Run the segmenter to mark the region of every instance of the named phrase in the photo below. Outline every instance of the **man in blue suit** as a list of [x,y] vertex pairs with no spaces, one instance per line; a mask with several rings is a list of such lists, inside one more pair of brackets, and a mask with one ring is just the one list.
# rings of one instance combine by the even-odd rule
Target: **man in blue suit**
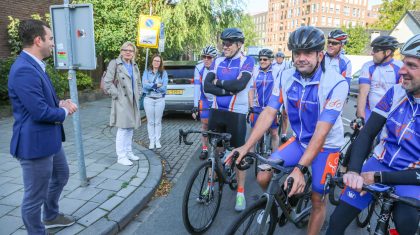
[[[77,110],[77,106],[70,100],[59,100],[52,85],[51,81],[45,71],[45,64],[42,60],[50,56],[54,44],[51,31],[45,23],[37,20],[25,20],[20,23],[19,33],[23,46],[23,50],[12,66],[10,71],[8,85],[9,96],[13,109],[14,122],[10,150],[11,155],[17,158],[21,163],[24,187],[24,198],[21,206],[22,218],[28,234],[46,235],[45,228],[68,226],[72,225],[75,221],[72,217],[59,213],[58,202],[61,193],[69,178],[69,170],[67,162],[62,146],[62,142],[65,138],[63,123],[67,115],[71,115]],[[43,221],[41,223],[41,208],[44,204]]]

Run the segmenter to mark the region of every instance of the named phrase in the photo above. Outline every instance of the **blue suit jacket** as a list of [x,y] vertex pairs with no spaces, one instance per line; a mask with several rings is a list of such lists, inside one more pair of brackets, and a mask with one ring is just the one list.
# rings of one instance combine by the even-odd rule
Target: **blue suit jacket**
[[22,52],[13,64],[10,71],[8,83],[8,88],[9,96],[13,109],[13,114],[15,121],[13,127],[13,133],[10,146],[10,152],[12,156],[23,159],[35,159],[49,156],[58,152],[62,146],[62,142],[65,138],[64,131],[62,124],[66,116],[64,109],[59,108],[59,100],[48,76],[42,69],[36,61],[27,54]]

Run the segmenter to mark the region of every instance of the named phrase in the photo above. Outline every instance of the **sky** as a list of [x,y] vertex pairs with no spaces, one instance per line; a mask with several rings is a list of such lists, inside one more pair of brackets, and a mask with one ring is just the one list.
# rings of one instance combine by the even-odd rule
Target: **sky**
[[[247,8],[246,8],[248,13],[252,14],[265,11],[268,11],[268,1],[270,0],[245,0],[247,4]],[[369,6],[379,4],[383,1],[381,0],[369,0],[368,2]]]

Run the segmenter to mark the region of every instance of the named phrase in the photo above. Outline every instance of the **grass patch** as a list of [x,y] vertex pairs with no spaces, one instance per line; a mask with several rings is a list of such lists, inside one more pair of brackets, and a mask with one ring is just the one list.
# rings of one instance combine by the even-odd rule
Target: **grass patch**
[[123,182],[121,186],[121,189],[126,188],[128,187],[129,183],[130,182]]
[[116,195],[115,193],[110,193],[112,194],[108,195],[107,199],[109,199]]

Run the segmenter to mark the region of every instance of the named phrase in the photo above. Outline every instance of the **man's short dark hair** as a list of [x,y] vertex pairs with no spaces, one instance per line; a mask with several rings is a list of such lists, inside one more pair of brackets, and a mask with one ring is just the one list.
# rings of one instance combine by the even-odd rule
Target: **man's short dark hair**
[[45,41],[45,38],[46,32],[44,28],[45,27],[49,28],[49,26],[45,23],[39,20],[30,19],[28,20],[24,20],[20,22],[19,28],[18,30],[19,36],[22,42],[22,47],[27,47],[32,46],[36,37],[40,36],[43,41]]

